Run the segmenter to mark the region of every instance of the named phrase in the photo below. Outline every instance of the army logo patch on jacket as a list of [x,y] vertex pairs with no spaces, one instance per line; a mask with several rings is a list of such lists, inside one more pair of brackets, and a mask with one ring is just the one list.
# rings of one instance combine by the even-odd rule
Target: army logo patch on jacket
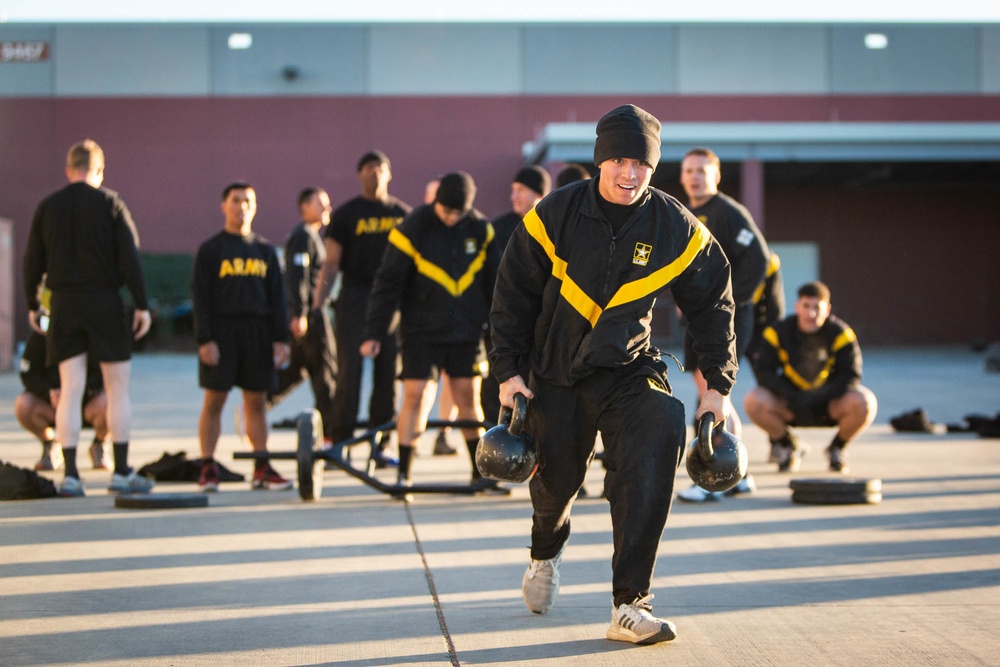
[[632,263],[641,266],[646,266],[648,263],[650,254],[652,249],[651,245],[641,243],[637,243],[635,247]]

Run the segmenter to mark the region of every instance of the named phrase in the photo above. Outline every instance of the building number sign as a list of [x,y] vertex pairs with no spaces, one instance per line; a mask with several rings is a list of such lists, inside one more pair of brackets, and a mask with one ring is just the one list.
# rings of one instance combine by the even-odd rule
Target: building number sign
[[48,59],[49,55],[49,45],[47,42],[35,41],[4,41],[0,43],[0,63],[28,63],[44,61]]

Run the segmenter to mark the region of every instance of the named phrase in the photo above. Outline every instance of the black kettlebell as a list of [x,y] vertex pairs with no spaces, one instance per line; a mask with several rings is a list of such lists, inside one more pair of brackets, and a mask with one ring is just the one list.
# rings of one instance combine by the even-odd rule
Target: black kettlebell
[[538,468],[538,457],[530,437],[522,432],[527,412],[528,400],[523,394],[519,393],[514,396],[514,409],[502,405],[498,420],[499,424],[486,432],[480,440],[476,448],[475,463],[480,473],[486,478],[509,482],[520,483],[528,480]]
[[746,473],[748,465],[748,455],[745,445],[732,434],[722,428],[714,428],[714,415],[710,411],[701,417],[698,423],[698,434],[688,447],[686,453],[686,465],[688,473],[693,481],[702,488],[714,492],[724,492],[736,486]]

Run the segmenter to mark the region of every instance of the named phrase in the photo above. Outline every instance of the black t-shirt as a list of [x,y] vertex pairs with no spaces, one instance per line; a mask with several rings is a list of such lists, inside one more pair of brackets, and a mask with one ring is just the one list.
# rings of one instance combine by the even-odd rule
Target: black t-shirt
[[213,327],[219,325],[220,318],[256,317],[269,320],[272,341],[287,341],[290,337],[287,304],[283,287],[282,275],[276,249],[265,240],[252,233],[244,237],[223,231],[207,240],[200,246],[195,259],[191,285],[196,339],[201,344],[215,339]]
[[313,296],[326,255],[326,250],[319,231],[304,223],[299,223],[284,244],[284,279],[290,316],[305,316],[316,307],[313,303]]
[[324,236],[335,241],[343,248],[340,267],[344,287],[371,287],[385,249],[389,232],[396,227],[411,210],[408,205],[391,196],[384,202],[369,200],[359,196],[350,200],[334,211]]
[[36,291],[44,273],[47,285],[54,292],[83,293],[116,290],[125,284],[128,288],[138,309],[148,310],[145,278],[138,251],[138,234],[130,213],[123,200],[113,191],[78,182],[70,184],[45,199],[37,207],[29,234],[23,265],[25,294],[29,309],[37,310],[39,306]]
[[618,234],[634,211],[640,202],[628,205],[622,205],[616,204],[607,200],[602,196],[598,196],[599,205],[610,223],[615,237]]

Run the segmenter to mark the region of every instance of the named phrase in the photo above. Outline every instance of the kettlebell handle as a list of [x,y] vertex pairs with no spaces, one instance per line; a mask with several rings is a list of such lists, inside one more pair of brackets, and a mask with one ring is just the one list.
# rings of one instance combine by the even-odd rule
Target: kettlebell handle
[[513,435],[517,436],[521,435],[526,419],[528,402],[527,398],[521,393],[514,394],[514,408],[512,412],[510,427],[510,431]]
[[498,419],[498,424],[508,426],[509,432],[513,435],[517,436],[521,434],[526,419],[528,400],[521,392],[514,394],[514,409],[502,405]]
[[711,412],[707,412],[699,419],[698,426],[698,447],[701,458],[706,462],[713,460],[715,456],[714,449],[712,445],[712,437],[714,425],[714,414]]

